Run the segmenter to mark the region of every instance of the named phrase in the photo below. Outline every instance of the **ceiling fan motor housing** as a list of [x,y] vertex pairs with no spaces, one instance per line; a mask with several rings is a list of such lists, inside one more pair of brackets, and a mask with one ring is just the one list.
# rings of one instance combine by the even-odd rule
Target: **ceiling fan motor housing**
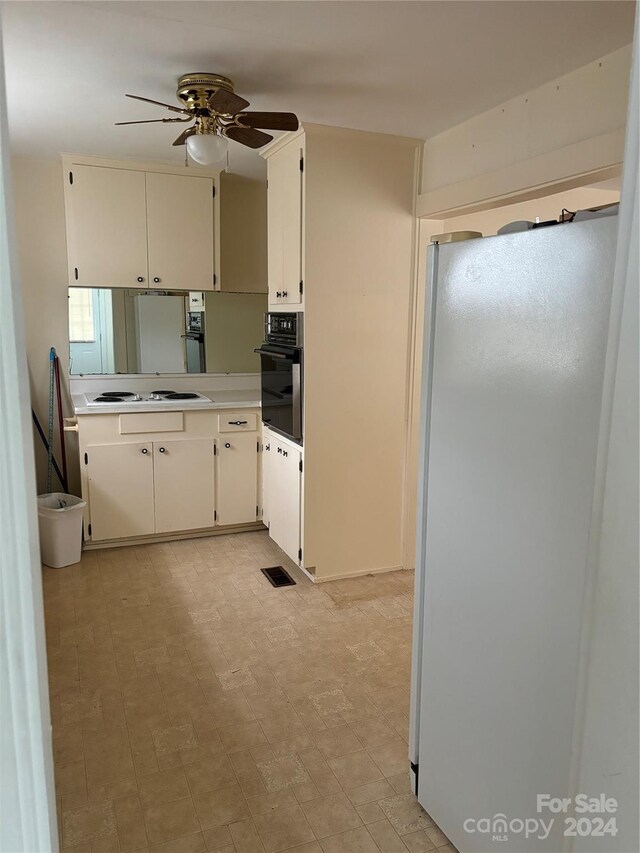
[[209,115],[208,99],[220,89],[234,93],[234,85],[231,79],[222,75],[209,73],[195,72],[180,76],[178,82],[177,97],[185,106],[189,110],[196,115]]

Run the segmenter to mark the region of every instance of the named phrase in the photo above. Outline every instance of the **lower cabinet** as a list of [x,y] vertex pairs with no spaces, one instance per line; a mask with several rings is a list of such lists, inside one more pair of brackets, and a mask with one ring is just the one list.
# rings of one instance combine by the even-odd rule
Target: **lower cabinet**
[[218,466],[217,473],[217,523],[223,525],[237,524],[256,521],[258,514],[257,488],[258,482],[258,455],[259,445],[256,433],[246,433],[236,432],[221,435],[218,442],[217,453]]
[[124,443],[88,446],[87,451],[87,462],[90,502],[91,534],[93,541],[126,538],[214,526],[214,439],[187,439],[138,443]]
[[161,533],[209,527],[214,525],[214,444],[212,439],[194,439],[153,442],[155,511],[155,533]]
[[277,439],[271,432],[265,434],[263,460],[263,521],[269,528],[270,536],[283,551],[296,563],[300,564],[301,530],[301,470],[302,452],[288,444]]
[[258,410],[243,409],[238,412],[230,410],[96,415],[80,416],[78,426],[80,447],[82,493],[88,505],[85,515],[85,534],[95,543],[232,526],[256,523],[259,519],[259,496],[261,447]]
[[155,532],[153,443],[148,442],[97,445],[89,447],[86,454],[91,512],[91,534],[94,541],[148,535]]

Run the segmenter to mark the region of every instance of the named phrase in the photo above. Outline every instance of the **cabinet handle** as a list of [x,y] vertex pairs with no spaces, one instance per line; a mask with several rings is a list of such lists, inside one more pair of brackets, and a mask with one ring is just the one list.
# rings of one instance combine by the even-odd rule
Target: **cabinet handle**
[[225,448],[229,449],[231,446],[232,445],[228,442],[227,441],[224,445]]
[[282,294],[279,290],[277,293],[276,291],[276,298],[281,298]]
[[268,451],[270,451],[270,444],[266,444],[265,446],[265,450]]
[[160,453],[165,453],[166,451],[167,450],[163,447],[160,447],[159,450]]
[[142,448],[141,451],[141,453],[145,455],[148,454],[148,449],[146,448]]
[[237,420],[235,421],[229,421],[228,423],[231,425],[245,425],[249,422],[245,421]]
[[160,283],[161,279],[158,277],[154,277],[153,280],[154,283]]
[[140,276],[138,276],[137,279],[138,282],[141,283],[145,281],[144,277]]
[[283,291],[282,293],[282,297],[285,298],[288,296],[288,292],[287,291]]
[[280,454],[282,453],[282,448],[278,447],[277,451],[279,455]]
[[288,455],[288,451],[284,450],[282,452],[284,457],[287,457]]

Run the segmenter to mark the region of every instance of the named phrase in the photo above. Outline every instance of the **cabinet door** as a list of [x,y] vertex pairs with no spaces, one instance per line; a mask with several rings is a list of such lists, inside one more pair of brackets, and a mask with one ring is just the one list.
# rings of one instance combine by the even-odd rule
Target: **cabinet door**
[[273,487],[272,467],[274,464],[274,458],[276,454],[275,444],[272,438],[272,434],[264,427],[263,438],[262,469],[262,521],[265,526],[270,527],[270,511],[272,499]]
[[268,269],[269,303],[273,305],[301,304],[300,284],[302,277],[303,201],[303,174],[301,166],[304,151],[302,138],[298,138],[271,156],[268,161]]
[[72,183],[67,183],[67,228],[69,279],[70,285],[101,287],[146,287],[148,274],[145,191],[145,176],[143,172],[94,166],[77,165],[72,168]]
[[156,533],[212,527],[214,523],[214,440],[204,438],[153,442]]
[[301,502],[301,474],[299,468],[302,454],[290,446],[272,439],[271,444],[268,478],[268,511],[270,536],[283,551],[297,564],[299,563],[300,533],[301,518],[300,514]]
[[154,463],[151,443],[123,443],[106,445],[95,445],[87,447],[87,467],[89,490],[91,534],[93,541],[97,541],[132,537],[153,534],[155,529],[154,518]]
[[207,177],[194,177],[156,173],[146,173],[147,229],[149,260],[149,286],[164,289],[213,290],[214,263],[213,180]]
[[223,525],[256,522],[258,505],[257,493],[258,475],[258,440],[257,433],[231,433],[221,436],[218,444],[217,501],[217,523]]

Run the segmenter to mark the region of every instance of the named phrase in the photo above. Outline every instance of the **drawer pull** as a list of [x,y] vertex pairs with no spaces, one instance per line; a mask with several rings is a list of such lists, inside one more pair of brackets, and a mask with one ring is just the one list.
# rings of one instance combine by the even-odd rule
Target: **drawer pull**
[[231,446],[232,445],[228,442],[224,444],[225,448],[229,449]]
[[248,422],[246,420],[240,421],[242,420],[237,420],[235,421],[229,421],[228,423],[231,425],[246,425]]
[[145,455],[148,454],[148,449],[146,448],[142,448],[141,451],[141,453]]
[[167,450],[163,447],[160,447],[159,450],[159,452],[164,454],[166,451]]

